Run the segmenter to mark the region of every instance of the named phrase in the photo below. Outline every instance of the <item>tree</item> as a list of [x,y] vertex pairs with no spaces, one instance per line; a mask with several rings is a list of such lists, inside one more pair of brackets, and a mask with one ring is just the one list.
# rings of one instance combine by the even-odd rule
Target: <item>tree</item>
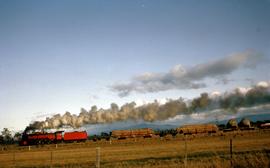
[[14,142],[19,142],[21,140],[22,134],[23,133],[17,132],[14,134],[13,140],[14,138]]
[[12,139],[13,141],[12,137],[11,132],[8,128],[3,128],[3,131],[1,132],[3,137],[3,140],[4,144],[8,144],[12,143]]
[[4,138],[1,134],[0,137],[0,144],[4,144]]

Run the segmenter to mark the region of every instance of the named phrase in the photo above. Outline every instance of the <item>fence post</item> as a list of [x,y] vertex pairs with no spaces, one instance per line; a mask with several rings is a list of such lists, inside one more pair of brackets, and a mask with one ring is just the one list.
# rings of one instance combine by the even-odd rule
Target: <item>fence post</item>
[[230,138],[230,161],[231,167],[233,167],[232,158],[233,152],[232,149],[233,151],[232,146],[232,138]]
[[185,138],[185,154],[184,167],[187,168],[187,141],[186,134],[184,140]]
[[96,147],[96,168],[100,168],[100,147]]
[[58,147],[57,143],[55,146],[56,150]]
[[31,150],[31,146],[29,144],[28,148],[29,152]]
[[53,168],[53,151],[51,151],[50,158],[50,168]]

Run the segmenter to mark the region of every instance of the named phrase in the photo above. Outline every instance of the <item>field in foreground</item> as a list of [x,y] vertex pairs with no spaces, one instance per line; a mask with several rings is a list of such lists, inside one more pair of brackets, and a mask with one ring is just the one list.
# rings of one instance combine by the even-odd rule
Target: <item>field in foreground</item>
[[[270,167],[270,130],[257,131],[234,132],[230,132],[223,135],[218,134],[203,136],[194,136],[190,135],[186,137],[180,135],[173,138],[160,138],[138,139],[119,140],[94,142],[63,144],[38,146],[26,147],[12,146],[2,147],[0,154],[0,167],[76,167],[95,167],[96,161],[96,153],[97,147],[100,147],[100,167],[131,168],[143,167],[147,168],[182,167],[195,167],[233,167]],[[232,157],[230,151],[230,139],[232,139],[233,149]],[[187,158],[186,163],[184,158]]]

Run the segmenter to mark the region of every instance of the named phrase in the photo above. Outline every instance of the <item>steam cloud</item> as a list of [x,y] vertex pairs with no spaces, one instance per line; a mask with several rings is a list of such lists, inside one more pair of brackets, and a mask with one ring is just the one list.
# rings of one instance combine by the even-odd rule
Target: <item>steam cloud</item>
[[174,100],[168,100],[165,104],[161,104],[157,101],[136,107],[136,103],[133,102],[125,104],[121,107],[114,103],[111,104],[111,108],[107,109],[98,109],[95,105],[88,111],[82,108],[79,115],[72,114],[68,111],[63,115],[58,114],[53,116],[50,118],[46,118],[45,121],[38,121],[34,122],[27,127],[27,129],[41,129],[60,128],[64,126],[69,126],[77,128],[87,124],[107,123],[111,123],[119,121],[133,120],[136,121],[142,120],[150,122],[167,120],[176,116],[195,115],[202,113],[211,115],[212,112],[222,111],[223,113],[234,112],[243,112],[252,109],[256,111],[257,107],[270,109],[270,82],[259,82],[258,84],[249,88],[237,88],[231,92],[226,92],[222,94],[215,92],[211,94],[203,93],[199,97],[189,101],[185,101],[181,98]]
[[[249,50],[244,52],[240,53],[233,54],[219,60],[213,61],[208,63],[200,64],[190,68],[184,68],[183,66],[179,65],[174,66],[169,72],[165,73],[145,73],[141,75],[134,77],[130,82],[126,83],[122,83],[114,84],[110,89],[118,93],[120,97],[128,96],[132,91],[141,93],[162,91],[174,89],[196,89],[206,87],[206,84],[201,81],[207,78],[215,78],[222,77],[231,73],[239,68],[255,68],[259,63],[266,62],[266,59],[260,54],[254,51]],[[225,80],[224,82],[229,82],[229,80]]]

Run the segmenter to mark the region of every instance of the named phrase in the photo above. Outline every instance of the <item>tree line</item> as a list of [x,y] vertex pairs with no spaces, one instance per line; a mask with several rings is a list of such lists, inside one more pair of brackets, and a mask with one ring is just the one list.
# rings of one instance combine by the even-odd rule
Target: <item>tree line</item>
[[19,132],[17,132],[13,135],[12,136],[12,131],[7,128],[3,128],[2,132],[1,130],[0,140],[0,144],[3,145],[14,144],[19,142],[21,138],[21,135],[23,135]]

